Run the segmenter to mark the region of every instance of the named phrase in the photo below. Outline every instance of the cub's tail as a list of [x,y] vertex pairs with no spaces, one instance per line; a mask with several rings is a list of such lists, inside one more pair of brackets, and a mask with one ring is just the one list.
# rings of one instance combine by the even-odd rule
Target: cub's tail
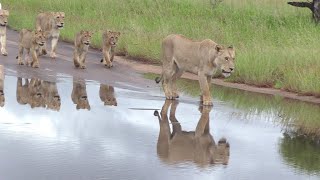
[[157,84],[161,82],[163,78],[163,75],[160,76],[162,77],[157,77],[156,76],[155,81]]

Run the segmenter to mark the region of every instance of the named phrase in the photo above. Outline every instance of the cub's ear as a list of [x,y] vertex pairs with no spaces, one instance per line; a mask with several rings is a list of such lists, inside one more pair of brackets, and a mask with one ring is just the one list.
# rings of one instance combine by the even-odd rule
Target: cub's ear
[[219,52],[224,48],[220,45],[216,45],[215,49],[216,49],[217,52]]
[[227,48],[232,49],[234,48],[233,45],[231,45]]
[[117,32],[117,35],[120,36],[122,34],[119,32]]

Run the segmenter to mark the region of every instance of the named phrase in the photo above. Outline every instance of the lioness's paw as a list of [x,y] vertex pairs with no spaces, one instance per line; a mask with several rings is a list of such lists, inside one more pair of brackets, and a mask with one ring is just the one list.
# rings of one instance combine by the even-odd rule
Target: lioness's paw
[[43,55],[47,55],[47,51],[44,49],[43,48],[40,54]]
[[24,63],[22,62],[18,62],[18,65],[24,65]]
[[108,64],[103,64],[108,68],[109,68],[113,67],[112,63]]
[[32,67],[35,68],[39,68],[39,64],[32,64]]
[[57,53],[51,52],[50,57],[54,59],[57,57],[56,54]]
[[86,66],[85,65],[81,65],[80,68],[82,69],[86,69]]
[[2,54],[3,56],[7,56],[9,54],[7,52],[3,52]]

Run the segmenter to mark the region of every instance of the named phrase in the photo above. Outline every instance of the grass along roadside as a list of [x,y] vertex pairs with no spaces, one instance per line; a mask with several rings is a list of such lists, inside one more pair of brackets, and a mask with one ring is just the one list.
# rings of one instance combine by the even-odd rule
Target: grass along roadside
[[[319,43],[320,35],[320,28],[313,23],[308,9],[299,9],[287,5],[285,0],[225,0],[214,9],[210,0],[175,0],[171,1],[163,0],[120,0],[116,1],[108,0],[94,0],[90,1],[80,0],[58,0],[54,1],[44,0],[2,0],[2,5],[10,11],[9,25],[15,29],[33,28],[36,15],[42,11],[66,11],[66,27],[60,32],[63,40],[73,41],[75,35],[80,29],[97,30],[109,29],[121,31],[118,50],[127,52],[130,56],[147,59],[153,62],[159,62],[160,45],[161,39],[172,33],[183,34],[194,39],[203,39],[208,38],[225,45],[233,44],[237,48],[236,70],[230,81],[243,83],[256,86],[281,88],[290,91],[305,94],[320,96],[320,57],[316,56],[320,53]],[[99,33],[93,37],[93,45],[99,47],[101,43],[101,37]]]

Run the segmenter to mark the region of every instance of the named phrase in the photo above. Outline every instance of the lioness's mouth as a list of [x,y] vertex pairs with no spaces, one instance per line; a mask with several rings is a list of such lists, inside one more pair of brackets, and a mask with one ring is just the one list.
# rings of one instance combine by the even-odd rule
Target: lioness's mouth
[[63,28],[65,26],[61,25],[57,25],[58,28]]
[[229,71],[222,70],[222,73],[230,74],[231,72],[232,71],[227,72]]
[[88,45],[91,44],[87,42],[83,44]]
[[44,46],[44,43],[40,43],[42,44],[39,44],[39,46]]
[[3,90],[0,90],[0,95],[3,96],[4,94]]
[[5,24],[0,24],[0,26],[5,27],[7,25]]

